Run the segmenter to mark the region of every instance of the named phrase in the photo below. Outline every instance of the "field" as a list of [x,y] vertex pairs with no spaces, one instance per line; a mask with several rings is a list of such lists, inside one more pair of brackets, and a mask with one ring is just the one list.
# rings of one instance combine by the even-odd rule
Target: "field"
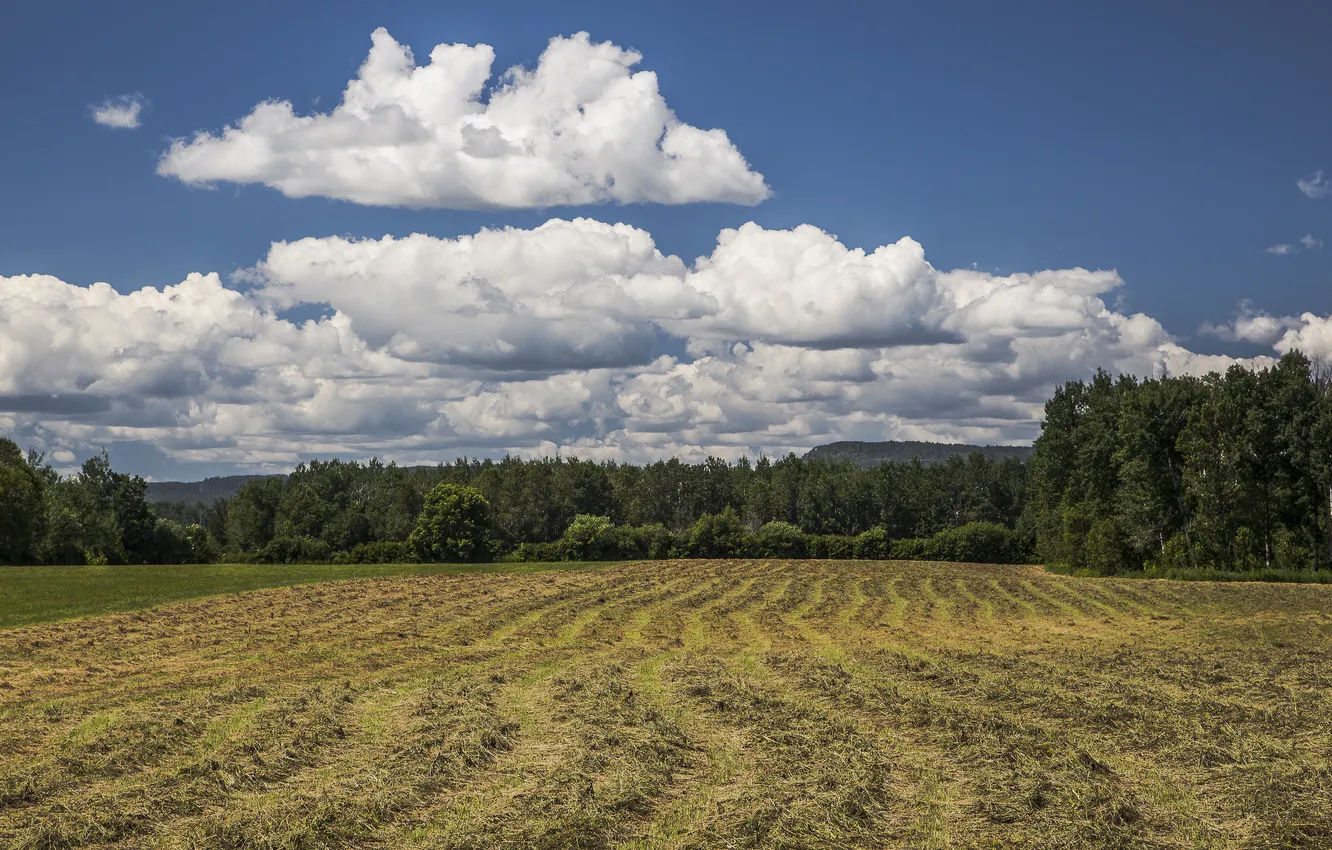
[[70,566],[42,566],[0,567],[0,628],[120,611],[135,610],[188,599],[257,589],[346,579],[415,574],[475,573],[480,572],[530,572],[540,569],[580,569],[593,564],[564,562],[555,564],[425,564],[357,565],[317,564],[285,565],[253,564]]
[[655,563],[523,574],[413,575],[259,590],[134,612],[0,630],[0,847],[430,848],[1307,847],[1332,847],[1332,587],[1086,579],[1049,575],[1030,567],[854,562],[713,561]]

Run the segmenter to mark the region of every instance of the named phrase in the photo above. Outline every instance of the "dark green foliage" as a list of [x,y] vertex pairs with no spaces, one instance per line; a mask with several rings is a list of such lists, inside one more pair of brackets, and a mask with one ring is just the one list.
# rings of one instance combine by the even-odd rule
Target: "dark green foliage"
[[899,560],[930,560],[932,551],[929,546],[930,540],[921,538],[904,538],[892,541],[890,549],[892,559]]
[[824,534],[822,535],[810,535],[807,539],[807,547],[811,558],[843,560],[854,558],[854,538],[844,535]]
[[67,564],[95,564],[118,563],[123,562],[123,551],[113,514],[95,501],[89,491],[81,486],[76,477],[59,481],[46,489],[45,500],[44,535],[38,551],[39,560],[46,563]]
[[620,553],[622,536],[608,517],[583,514],[577,516],[564,533],[560,542],[565,558],[569,560],[603,560],[616,558]]
[[676,535],[659,523],[642,526],[629,526],[620,528],[620,556],[625,559],[641,558],[650,559],[666,559],[676,555],[677,545]]
[[325,541],[307,536],[280,536],[272,539],[253,558],[260,563],[289,564],[321,563],[330,560],[333,548]]
[[232,498],[208,506],[158,505],[158,514],[185,523],[201,523],[233,556],[252,557],[275,536],[315,536],[328,542],[334,551],[345,551],[363,543],[407,540],[422,506],[425,493],[439,482],[475,487],[491,505],[495,550],[512,553],[523,543],[557,543],[578,515],[608,516],[619,535],[633,534],[626,529],[658,528],[647,543],[637,538],[616,545],[634,557],[665,557],[674,549],[685,555],[690,531],[701,516],[733,510],[750,533],[773,521],[791,523],[805,533],[854,535],[880,525],[890,537],[923,536],[975,519],[1014,525],[1022,514],[1025,467],[1015,459],[993,462],[979,456],[930,465],[884,464],[865,470],[848,463],[803,460],[792,455],[774,462],[767,458],[730,464],[717,459],[693,465],[673,460],[638,466],[560,458],[533,460],[463,460],[435,467],[400,468],[392,464],[312,461],[285,477],[249,480]]
[[410,543],[397,541],[378,541],[378,542],[356,544],[350,551],[336,553],[333,557],[333,562],[341,564],[399,564],[416,562],[416,554]]
[[[210,502],[150,502],[150,508],[159,519],[173,520],[183,526],[199,526],[209,539],[208,545],[215,550],[221,548],[227,542],[226,525],[229,505],[226,499],[218,499]],[[151,483],[148,490],[151,494]]]
[[1282,571],[1327,567],[1332,549],[1332,373],[1295,351],[1269,369],[1250,370],[1234,365],[1224,374],[1139,381],[1100,373],[1090,382],[1069,382],[1046,404],[1046,420],[1030,464],[1027,512],[1021,525],[1034,533],[1038,554],[1047,564],[1099,574]]
[[[696,465],[673,460],[638,466],[563,458],[467,460],[441,466],[404,468],[379,462],[309,461],[288,476],[248,477],[230,499],[155,504],[145,513],[132,478],[114,473],[101,460],[85,473],[59,482],[52,472],[43,487],[43,509],[35,524],[36,559],[77,563],[156,561],[164,550],[182,551],[174,528],[157,531],[158,519],[204,530],[190,558],[287,562],[332,559],[347,563],[402,561],[424,557],[413,544],[403,556],[431,489],[441,484],[473,488],[491,505],[484,552],[469,549],[468,557],[547,560],[693,557],[806,556],[853,557],[857,548],[840,540],[875,529],[866,557],[887,557],[893,538],[924,537],[969,521],[996,521],[1012,527],[1022,517],[1026,468],[1016,459],[993,462],[979,455],[929,465],[885,463],[866,470],[851,464],[789,457],[727,463],[715,458]],[[565,537],[579,516],[604,517],[610,525],[594,537]]]
[[892,557],[892,542],[887,533],[886,529],[879,525],[856,536],[853,543],[853,553],[856,558],[868,560],[884,560]]
[[244,552],[250,552],[262,549],[273,538],[276,516],[283,494],[285,481],[278,478],[265,478],[252,481],[243,486],[229,503],[225,527],[227,539],[234,549]]
[[490,505],[476,488],[440,482],[426,496],[423,507],[408,541],[422,563],[470,563],[490,560],[492,553],[490,547]]
[[691,557],[706,558],[749,557],[754,547],[752,538],[747,534],[738,514],[733,508],[728,507],[718,514],[705,514],[698,519],[689,532],[687,544],[687,554]]
[[154,528],[153,537],[153,563],[166,563],[181,564],[198,562],[195,544],[186,527],[173,520],[159,520]]
[[43,489],[43,515],[40,523],[41,537],[35,553],[39,560],[51,563],[78,564],[141,564],[173,562],[176,555],[193,550],[183,529],[175,524],[164,527],[145,500],[146,483],[142,478],[115,472],[104,453],[86,461],[76,475],[61,479],[48,469],[41,473],[46,483]]
[[26,458],[12,440],[0,437],[0,564],[15,564],[30,563],[35,559],[45,526],[44,492],[48,484],[48,477],[43,473],[40,457]]
[[762,526],[756,536],[756,555],[768,558],[801,558],[807,555],[806,535],[794,524],[781,521],[773,521]]
[[959,527],[941,531],[928,541],[925,550],[926,559],[930,560],[964,562],[1003,563],[1020,563],[1026,559],[1026,552],[1014,532],[999,524],[987,522],[971,522]]
[[546,563],[564,560],[564,547],[559,543],[539,543],[523,542],[507,558],[512,561],[523,562]]

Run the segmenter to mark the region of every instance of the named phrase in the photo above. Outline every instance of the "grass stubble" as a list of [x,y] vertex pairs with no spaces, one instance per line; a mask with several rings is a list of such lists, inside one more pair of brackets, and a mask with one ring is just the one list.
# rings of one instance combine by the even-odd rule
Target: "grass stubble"
[[1332,589],[1316,586],[1147,582],[1060,577],[1025,567],[865,562],[650,562],[599,570],[502,575],[416,575],[281,588],[0,631],[0,846],[15,848],[423,848],[1332,847]]

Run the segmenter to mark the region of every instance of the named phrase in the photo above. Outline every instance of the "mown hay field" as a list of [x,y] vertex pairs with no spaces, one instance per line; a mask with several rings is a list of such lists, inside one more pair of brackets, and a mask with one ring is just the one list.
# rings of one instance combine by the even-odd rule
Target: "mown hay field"
[[714,561],[647,563],[597,570],[509,575],[405,576],[262,590],[153,609],[0,631],[0,846],[11,848],[118,847],[322,848],[1045,847],[1332,847],[1332,587],[1061,578],[1030,567],[860,562]]

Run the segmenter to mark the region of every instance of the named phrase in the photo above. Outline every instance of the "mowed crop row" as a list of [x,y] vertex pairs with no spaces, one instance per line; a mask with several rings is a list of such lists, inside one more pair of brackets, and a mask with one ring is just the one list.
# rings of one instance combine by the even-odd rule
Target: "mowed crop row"
[[1332,588],[1079,579],[1047,575],[1034,568],[912,563],[718,561],[648,563],[602,570],[519,575],[411,576],[259,591],[134,613],[0,631],[0,847],[421,848],[1039,846],[1279,847],[1332,845]]

